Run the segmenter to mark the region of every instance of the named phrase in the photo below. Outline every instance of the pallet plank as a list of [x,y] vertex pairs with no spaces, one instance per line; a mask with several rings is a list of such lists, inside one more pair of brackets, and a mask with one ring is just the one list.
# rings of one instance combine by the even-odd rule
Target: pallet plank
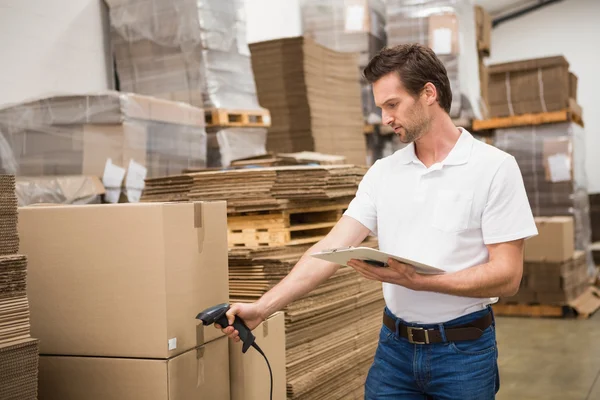
[[267,127],[271,126],[271,121],[270,112],[264,108],[252,110],[242,110],[230,109],[214,108],[205,110],[205,120],[208,127],[218,126],[243,127]]
[[565,109],[563,110],[545,113],[514,115],[516,116],[499,117],[482,120],[474,120],[472,125],[473,127],[473,131],[477,131],[504,128],[523,126],[538,125],[552,123],[571,121],[583,126],[583,121],[581,115],[573,110]]

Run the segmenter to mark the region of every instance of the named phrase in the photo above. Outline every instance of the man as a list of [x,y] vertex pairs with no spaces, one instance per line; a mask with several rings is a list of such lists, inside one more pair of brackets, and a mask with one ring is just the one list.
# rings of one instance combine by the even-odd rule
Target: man
[[[445,67],[428,47],[412,44],[383,50],[371,60],[363,73],[372,84],[376,103],[382,110],[383,122],[393,128],[407,147],[375,163],[364,177],[347,211],[328,236],[308,250],[288,276],[254,304],[234,304],[228,314],[231,324],[236,313],[253,329],[269,315],[309,292],[332,275],[339,266],[313,258],[310,254],[326,249],[358,245],[372,232],[377,234],[381,250],[443,269],[446,273],[437,275],[418,275],[413,267],[389,259],[388,268],[378,268],[354,259],[349,265],[366,278],[383,282],[383,290],[386,303],[378,348],[365,385],[365,399],[493,399],[499,387],[495,325],[490,305],[500,296],[511,296],[517,292],[522,275],[523,240],[537,233],[519,169],[514,157],[474,139],[468,131],[454,126],[448,114],[453,99]],[[223,331],[236,341],[240,339],[231,326]]]

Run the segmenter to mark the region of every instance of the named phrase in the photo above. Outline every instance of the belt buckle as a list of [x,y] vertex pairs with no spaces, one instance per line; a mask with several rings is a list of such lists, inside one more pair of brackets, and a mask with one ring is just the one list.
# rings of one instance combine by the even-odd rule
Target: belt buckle
[[[407,327],[408,339],[409,343],[413,344],[417,344],[421,345],[426,344],[430,344],[428,333],[428,330],[425,329],[420,327]],[[425,336],[425,341],[423,342],[419,341],[415,341],[413,337],[413,331],[416,331],[415,330],[419,331],[423,331]]]

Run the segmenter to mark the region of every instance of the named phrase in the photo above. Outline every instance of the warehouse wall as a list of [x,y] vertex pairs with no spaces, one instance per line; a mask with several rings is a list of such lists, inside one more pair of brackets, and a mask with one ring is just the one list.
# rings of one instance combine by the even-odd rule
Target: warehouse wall
[[600,36],[600,25],[597,20],[600,15],[600,0],[566,0],[548,6],[521,17],[499,25],[492,32],[492,45],[490,62],[500,62],[562,54],[566,57],[570,64],[570,69],[579,77],[578,92],[578,102],[582,106],[587,138],[587,152],[586,159],[590,193],[600,193],[600,157],[598,153],[600,146],[600,104],[597,100],[597,96],[600,91],[600,54],[597,41]]
[[106,7],[102,0],[0,0],[0,105],[20,101],[47,93],[73,93],[106,89],[112,84],[112,71],[107,56],[108,43],[106,34],[107,22]]
[[247,38],[249,43],[257,42],[287,37],[299,36],[302,34],[300,12],[299,0],[245,0],[246,4],[247,24]]

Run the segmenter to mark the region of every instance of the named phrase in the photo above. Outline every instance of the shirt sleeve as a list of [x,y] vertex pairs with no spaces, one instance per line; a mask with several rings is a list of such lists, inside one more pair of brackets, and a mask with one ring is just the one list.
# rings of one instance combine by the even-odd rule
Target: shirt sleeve
[[348,216],[356,220],[366,227],[375,235],[377,235],[377,218],[376,195],[376,190],[378,186],[378,182],[379,170],[381,165],[379,160],[374,163],[362,179],[355,196],[344,215]]
[[527,238],[534,236],[538,233],[525,188],[522,175],[514,156],[509,156],[501,164],[492,181],[487,201],[482,217],[482,231],[484,244],[492,244]]

